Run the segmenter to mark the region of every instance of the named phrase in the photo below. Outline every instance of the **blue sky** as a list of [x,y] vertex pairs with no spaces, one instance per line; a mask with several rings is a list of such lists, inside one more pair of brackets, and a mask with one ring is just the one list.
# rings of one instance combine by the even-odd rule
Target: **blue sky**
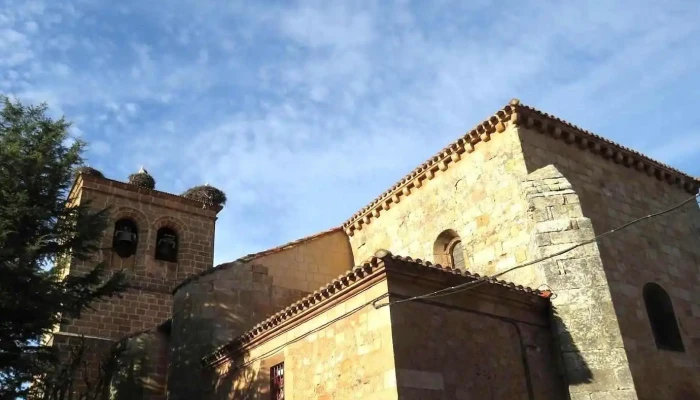
[[47,101],[55,115],[64,115],[74,123],[73,133],[89,141],[88,163],[120,181],[143,165],[156,177],[158,189],[177,193],[205,181],[225,190],[230,199],[217,224],[216,262],[223,262],[338,225],[429,156],[515,98],[695,175],[700,176],[700,40],[700,1],[615,0],[592,2],[511,1],[311,1],[307,2],[207,0],[102,1],[92,0],[0,0],[0,91],[30,102]]

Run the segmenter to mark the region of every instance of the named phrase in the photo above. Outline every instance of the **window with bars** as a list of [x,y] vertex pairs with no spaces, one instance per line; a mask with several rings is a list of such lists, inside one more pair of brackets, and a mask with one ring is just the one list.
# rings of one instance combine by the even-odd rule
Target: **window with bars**
[[279,400],[284,399],[284,363],[282,362],[270,368],[270,400]]

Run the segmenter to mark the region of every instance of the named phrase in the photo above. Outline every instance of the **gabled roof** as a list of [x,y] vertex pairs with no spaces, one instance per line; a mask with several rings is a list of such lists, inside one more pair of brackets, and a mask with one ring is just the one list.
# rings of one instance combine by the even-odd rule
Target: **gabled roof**
[[183,280],[172,289],[172,294],[176,293],[180,288],[193,281],[199,278],[213,273],[220,270],[223,270],[247,263],[261,257],[280,252],[317,239],[332,233],[343,230],[341,227],[336,227],[329,230],[324,231],[299,239],[295,240],[273,248],[250,254],[239,258],[231,262],[220,264],[214,267],[209,268],[197,274],[191,276]]
[[360,230],[364,224],[369,224],[373,218],[379,217],[381,213],[400,201],[402,197],[410,195],[412,191],[420,188],[424,180],[430,180],[438,173],[446,170],[453,164],[474,151],[477,143],[489,141],[491,135],[504,132],[507,124],[520,125],[545,133],[557,140],[563,140],[568,144],[576,146],[582,151],[590,151],[602,157],[649,175],[694,194],[698,192],[700,180],[662,163],[654,160],[640,153],[585,130],[564,120],[522,104],[514,98],[509,104],[453,142],[411,172],[352,216],[342,225],[348,235],[352,236],[355,230]]
[[[352,289],[367,283],[375,278],[388,269],[401,273],[418,272],[423,278],[430,272],[441,274],[449,274],[466,283],[479,279],[480,275],[446,266],[408,257],[396,256],[385,250],[379,250],[376,255],[361,265],[357,266],[321,288],[278,312],[256,325],[250,330],[201,359],[204,365],[213,365],[228,357],[232,353],[237,351],[243,346],[249,345],[265,336],[272,331],[298,320],[303,316],[337,299]],[[552,292],[539,290],[496,279],[487,279],[485,282],[502,290],[516,293],[523,296],[534,296],[544,300],[549,298]]]

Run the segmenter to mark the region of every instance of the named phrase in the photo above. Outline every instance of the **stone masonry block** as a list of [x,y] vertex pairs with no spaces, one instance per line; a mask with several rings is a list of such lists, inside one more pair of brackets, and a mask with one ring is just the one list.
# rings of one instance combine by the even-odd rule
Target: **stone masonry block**
[[582,214],[580,206],[577,204],[563,204],[561,205],[557,205],[549,207],[550,212],[554,219],[561,218],[571,218],[580,217]]
[[569,230],[573,228],[572,221],[571,219],[558,219],[556,220],[546,221],[536,224],[535,231],[540,233],[545,232],[556,232],[565,231]]
[[535,197],[529,197],[528,202],[530,208],[539,209],[543,209],[550,206],[555,206],[564,205],[564,197],[560,196],[537,196]]
[[606,282],[606,278],[599,261],[592,257],[567,259],[551,260],[542,263],[542,268],[548,283],[553,288],[560,289],[574,289],[587,287],[604,285]]
[[252,272],[260,274],[268,274],[269,269],[266,266],[257,264],[253,264],[252,267]]
[[560,231],[550,232],[546,234],[549,238],[549,242],[553,245],[562,244],[574,244],[583,242],[587,240],[593,239],[593,233],[585,230],[570,230],[568,231]]

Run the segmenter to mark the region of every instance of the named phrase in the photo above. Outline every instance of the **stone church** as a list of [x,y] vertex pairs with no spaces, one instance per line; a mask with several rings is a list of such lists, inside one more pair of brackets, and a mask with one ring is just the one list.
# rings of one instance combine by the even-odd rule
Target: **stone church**
[[[113,222],[95,259],[129,272],[131,285],[126,295],[103,302],[77,320],[65,320],[53,335],[54,346],[68,346],[82,336],[97,354],[117,342],[124,348],[108,397],[122,399],[363,399],[700,400],[700,211],[693,197],[700,189],[700,180],[560,119],[514,100],[441,150],[336,228],[213,267],[215,224],[221,206],[88,174],[78,175],[70,195],[71,202],[91,201],[96,208],[111,206]],[[638,218],[684,203],[682,207],[596,239],[600,235]],[[87,267],[74,262],[69,273],[81,274]]]

